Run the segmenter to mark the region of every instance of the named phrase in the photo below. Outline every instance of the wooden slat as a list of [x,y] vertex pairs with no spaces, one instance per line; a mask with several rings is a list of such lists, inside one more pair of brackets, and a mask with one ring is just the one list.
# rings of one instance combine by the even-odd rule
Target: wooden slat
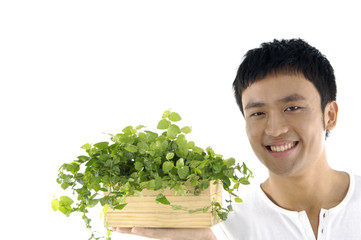
[[113,213],[108,213],[106,221],[110,227],[148,227],[171,228],[203,228],[210,227],[218,223],[219,219],[214,216],[210,213],[196,213],[190,214],[186,212],[170,212],[166,213],[119,213],[111,214]]
[[[127,206],[121,210],[115,210],[109,209],[105,217],[105,220],[110,227],[145,227],[190,228],[197,228],[210,227],[216,224],[220,221],[218,217],[211,213],[211,207],[207,213],[199,212],[189,214],[188,211],[178,210],[173,210],[171,206],[162,204],[157,204],[155,201],[155,197],[160,191],[147,191],[148,192],[143,192],[143,197],[136,196],[126,197]],[[212,201],[216,201],[222,204],[222,193],[221,184],[214,185],[212,184],[207,190],[202,192],[199,196],[194,196],[194,194],[190,194],[183,196],[174,196],[174,190],[165,190],[164,194],[171,203],[173,205],[180,205],[192,210],[209,206],[211,206]]]
[[[156,197],[129,197],[126,199],[126,203],[129,203],[119,212],[172,212],[173,210],[171,206],[157,203],[155,200]],[[217,200],[217,195],[215,194],[211,196],[166,196],[172,205],[180,205],[189,209],[197,209],[212,205],[211,204],[212,199]]]
[[[222,184],[218,183],[219,184],[214,184],[215,181],[210,181],[210,184],[208,188],[204,190],[197,193],[197,195],[202,196],[208,196],[213,194],[218,193],[222,191]],[[158,190],[156,191],[144,189],[141,192],[143,196],[157,196],[161,191],[162,190]],[[188,183],[185,187],[185,196],[194,196],[195,189],[189,184]],[[176,195],[174,189],[170,189],[168,188],[163,190],[163,194],[167,196],[172,196]],[[180,196],[180,191],[178,191],[177,196]],[[137,197],[137,195],[134,195],[134,197]],[[108,194],[110,193],[105,193]]]

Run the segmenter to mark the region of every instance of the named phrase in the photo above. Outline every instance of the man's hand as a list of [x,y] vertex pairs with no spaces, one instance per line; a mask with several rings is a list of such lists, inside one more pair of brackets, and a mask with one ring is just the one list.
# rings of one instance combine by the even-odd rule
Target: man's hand
[[193,229],[187,228],[180,229],[170,228],[143,228],[135,227],[133,228],[112,228],[112,230],[117,232],[130,234],[137,235],[145,237],[154,238],[162,240],[195,240],[193,239],[202,240],[217,240],[210,228]]

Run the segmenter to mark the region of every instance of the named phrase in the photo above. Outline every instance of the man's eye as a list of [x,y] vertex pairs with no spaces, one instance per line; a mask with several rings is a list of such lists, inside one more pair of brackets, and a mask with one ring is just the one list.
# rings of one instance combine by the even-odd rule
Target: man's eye
[[251,113],[251,117],[256,116],[260,116],[265,114],[262,112],[257,112],[252,114]]
[[300,107],[296,106],[292,106],[287,108],[286,107],[285,111],[295,111],[301,109]]

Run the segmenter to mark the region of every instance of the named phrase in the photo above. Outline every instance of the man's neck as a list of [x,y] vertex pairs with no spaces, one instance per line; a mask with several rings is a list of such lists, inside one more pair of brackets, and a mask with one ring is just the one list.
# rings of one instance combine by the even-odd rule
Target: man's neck
[[289,210],[298,211],[313,209],[318,209],[322,208],[327,209],[332,208],[342,201],[346,194],[348,189],[349,179],[347,174],[333,170],[328,165],[326,160],[316,167],[296,176],[278,176],[271,173],[269,178],[262,185],[262,189],[271,200],[276,204],[281,207]]
[[322,166],[311,169],[300,175],[289,177],[285,177],[274,175],[270,173],[270,177],[261,186],[266,195],[277,205],[285,209],[293,211],[306,211],[316,239],[318,234],[319,216],[321,209],[329,209],[335,207],[343,200],[347,193],[349,186],[349,177],[346,173],[333,170],[328,166],[327,161],[324,161]]

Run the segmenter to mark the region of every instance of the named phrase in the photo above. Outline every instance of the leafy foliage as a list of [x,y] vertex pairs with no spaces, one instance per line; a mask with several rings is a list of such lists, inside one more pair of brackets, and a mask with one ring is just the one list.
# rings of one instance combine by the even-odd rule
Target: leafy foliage
[[[237,164],[234,158],[224,159],[222,155],[216,154],[211,147],[204,149],[196,146],[194,142],[186,140],[186,134],[191,133],[191,127],[187,126],[180,128],[173,123],[180,121],[181,117],[178,113],[167,110],[163,115],[157,126],[158,130],[164,130],[160,134],[146,130],[142,130],[145,126],[129,126],[125,128],[118,134],[109,134],[112,142],[101,142],[94,144],[87,143],[80,147],[88,154],[79,156],[73,162],[63,164],[59,170],[57,181],[63,189],[71,188],[77,200],[76,202],[66,196],[52,199],[51,205],[54,211],[58,210],[67,216],[74,212],[81,212],[87,228],[91,229],[90,220],[87,216],[88,210],[98,204],[104,207],[103,211],[105,215],[108,208],[121,210],[126,207],[125,198],[135,194],[140,196],[143,189],[159,191],[155,202],[170,205],[175,210],[183,210],[191,213],[199,211],[207,212],[210,207],[224,221],[227,217],[228,212],[232,210],[232,198],[237,202],[243,202],[234,191],[239,189],[240,184],[249,184],[249,179],[253,173],[243,164]],[[230,195],[227,206],[223,207],[215,201],[212,206],[206,206],[200,209],[187,209],[181,206],[171,204],[163,193],[164,189],[168,188],[185,195],[185,185],[189,184],[200,191],[207,189],[211,180],[219,181]],[[90,239],[98,239],[93,231]],[[106,239],[110,239],[110,229]]]

